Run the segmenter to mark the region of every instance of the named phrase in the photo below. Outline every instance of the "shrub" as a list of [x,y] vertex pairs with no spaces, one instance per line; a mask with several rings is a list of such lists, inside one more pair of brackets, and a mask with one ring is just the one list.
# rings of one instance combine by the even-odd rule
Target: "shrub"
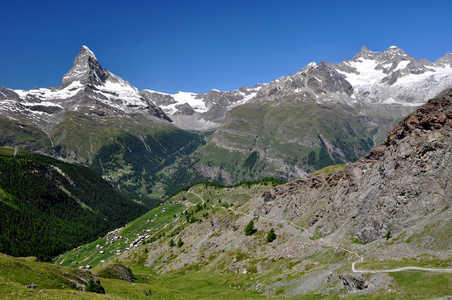
[[392,234],[390,230],[389,229],[384,237],[385,238],[387,239],[385,240],[389,240],[390,237],[391,239],[392,235]]
[[96,283],[93,279],[90,279],[85,289],[86,292],[90,292],[102,294],[105,294],[105,290],[104,289],[101,285]]

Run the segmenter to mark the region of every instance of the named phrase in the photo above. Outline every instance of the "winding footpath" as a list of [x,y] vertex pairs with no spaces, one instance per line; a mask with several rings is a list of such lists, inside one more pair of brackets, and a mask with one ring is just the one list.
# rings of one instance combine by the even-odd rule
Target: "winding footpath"
[[[381,270],[375,270],[357,269],[355,265],[360,262],[364,262],[364,257],[355,252],[345,248],[343,244],[330,242],[326,241],[320,236],[309,233],[307,229],[299,226],[295,224],[291,221],[282,219],[277,219],[261,216],[258,218],[264,219],[270,221],[282,223],[287,223],[294,227],[304,231],[307,235],[320,241],[325,242],[325,245],[338,249],[342,251],[347,252],[357,257],[358,261],[353,262],[351,267],[352,273],[386,273],[399,272],[411,270],[415,270],[433,272],[452,273],[452,268],[428,268],[412,266],[402,267],[393,269]],[[233,212],[244,216],[253,217],[253,215],[234,210],[232,207],[227,208],[221,207],[223,209],[227,209]],[[191,188],[187,191],[201,199],[203,205],[205,203],[204,199],[199,195],[191,191]]]
[[[448,269],[444,268],[445,269],[435,268],[428,268],[411,266],[392,269],[382,270],[374,270],[356,269],[354,265],[358,262],[353,262],[352,265],[352,272],[357,273],[385,273],[398,272],[410,270],[416,270],[433,272],[437,272],[448,273],[452,272],[452,269]],[[361,262],[363,261],[358,261]]]

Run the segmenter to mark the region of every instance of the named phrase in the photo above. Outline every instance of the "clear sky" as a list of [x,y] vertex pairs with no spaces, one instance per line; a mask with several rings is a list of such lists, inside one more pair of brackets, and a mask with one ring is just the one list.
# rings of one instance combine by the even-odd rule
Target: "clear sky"
[[64,74],[70,69],[81,46],[86,45],[95,53],[102,67],[127,80],[139,89],[148,89],[170,93],[181,91],[204,93],[214,88],[223,91],[234,90],[246,85],[268,82],[276,78],[294,73],[310,62],[328,61],[335,63],[352,58],[364,44],[372,51],[383,51],[394,44],[416,58],[426,58],[433,61],[452,50],[452,1],[396,1],[350,1],[344,0],[340,1],[230,0],[206,0],[118,1],[114,0],[44,1],[18,1],[2,1],[1,9],[0,62],[0,86],[17,89],[58,86]]

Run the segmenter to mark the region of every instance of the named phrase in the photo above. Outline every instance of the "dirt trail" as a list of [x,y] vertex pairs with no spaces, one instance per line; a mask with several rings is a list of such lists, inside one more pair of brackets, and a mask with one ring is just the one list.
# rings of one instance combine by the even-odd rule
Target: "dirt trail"
[[[282,223],[287,223],[294,227],[302,230],[309,236],[317,239],[320,241],[325,242],[325,246],[333,247],[342,251],[347,252],[357,257],[359,260],[352,263],[351,270],[355,273],[383,273],[398,272],[410,270],[417,270],[435,272],[445,272],[447,273],[452,272],[452,269],[448,269],[446,268],[442,269],[438,268],[427,268],[412,266],[398,268],[385,270],[372,270],[356,269],[355,264],[360,262],[364,262],[364,257],[355,252],[345,248],[343,244],[330,242],[326,241],[320,236],[314,235],[316,234],[309,233],[307,229],[299,226],[288,220],[271,218],[262,216],[258,218],[270,221]],[[253,217],[253,215],[234,210],[231,206],[230,208],[220,207],[223,209],[227,209],[237,214],[244,215],[244,216]],[[195,193],[191,192],[191,187],[188,192],[195,195],[200,199],[204,205],[204,199],[199,195]]]
[[411,266],[392,269],[382,270],[371,270],[359,269],[357,270],[354,265],[358,262],[353,262],[352,265],[352,271],[356,273],[383,273],[398,272],[410,270],[430,271],[431,272],[443,272],[448,273],[452,272],[452,269],[429,268]]

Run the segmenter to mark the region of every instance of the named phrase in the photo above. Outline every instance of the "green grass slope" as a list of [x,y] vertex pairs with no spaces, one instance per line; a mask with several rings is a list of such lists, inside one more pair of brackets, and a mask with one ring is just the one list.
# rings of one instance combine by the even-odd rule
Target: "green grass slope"
[[0,126],[1,130],[0,135],[0,145],[5,145],[16,146],[21,149],[29,150],[31,151],[41,149],[51,149],[52,146],[49,137],[42,131],[34,125],[29,122],[25,121],[20,121],[12,120],[8,118],[0,117]]

